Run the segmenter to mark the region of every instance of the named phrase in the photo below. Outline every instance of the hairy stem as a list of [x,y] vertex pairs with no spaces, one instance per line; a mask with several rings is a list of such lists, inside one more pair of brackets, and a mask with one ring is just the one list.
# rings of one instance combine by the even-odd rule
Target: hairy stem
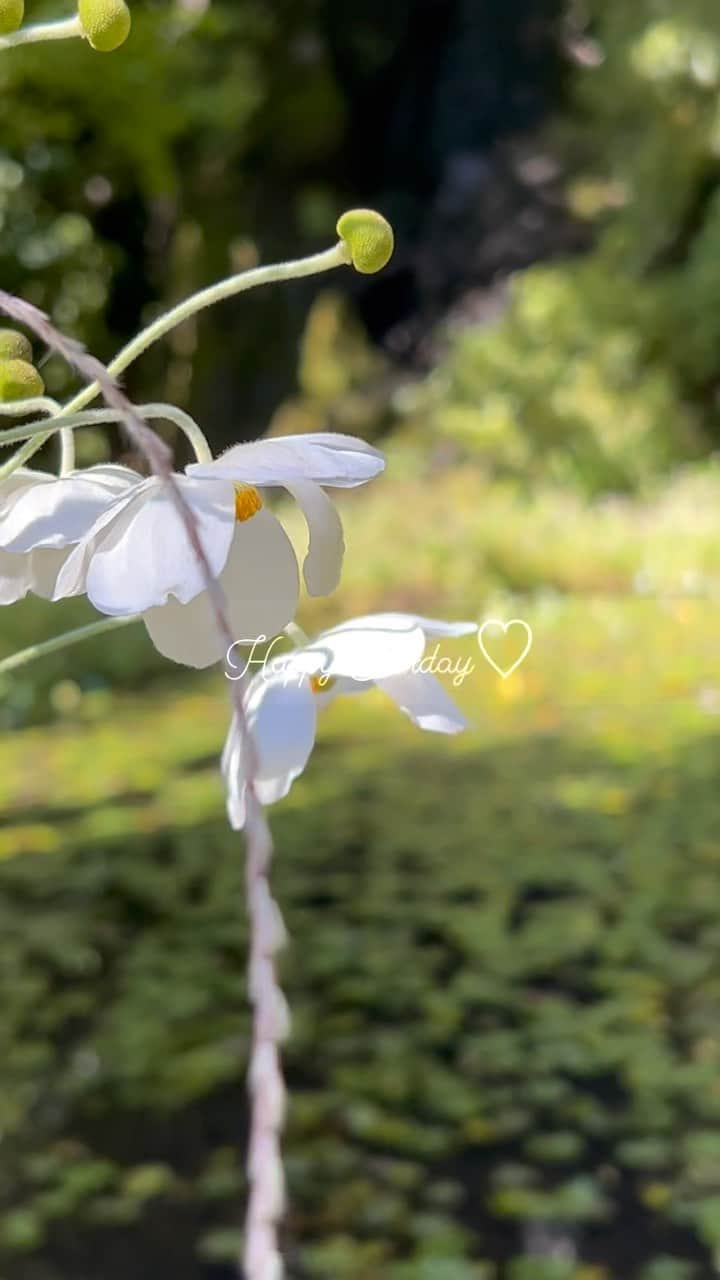
[[[124,414],[116,409],[83,410],[68,416],[53,415],[60,420],[49,430],[46,422],[30,423],[0,431],[0,447],[39,436],[46,439],[58,430],[63,437],[67,433],[72,437],[73,431],[86,426],[124,422]],[[138,411],[144,419],[163,419],[174,422],[189,440],[198,461],[204,463],[212,461],[212,454],[206,438],[198,425],[190,415],[173,405],[160,403],[138,406]]]
[[[124,371],[155,342],[189,318],[216,303],[261,285],[315,275],[350,262],[349,252],[344,242],[340,241],[330,249],[303,259],[255,268],[227,278],[194,294],[161,316],[126,345],[107,367],[106,373],[113,379]],[[103,389],[102,380],[95,378],[53,416],[62,417],[74,414],[89,404]],[[39,450],[48,438],[48,434],[38,437],[31,451],[25,455],[25,460]]]

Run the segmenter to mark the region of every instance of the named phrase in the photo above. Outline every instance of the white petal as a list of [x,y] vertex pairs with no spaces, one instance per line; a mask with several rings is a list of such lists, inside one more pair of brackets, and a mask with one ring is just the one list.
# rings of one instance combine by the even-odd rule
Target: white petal
[[388,630],[393,629],[402,631],[411,626],[420,626],[427,636],[446,637],[460,636],[477,632],[479,624],[470,621],[448,622],[410,613],[398,612],[383,612],[358,617],[342,625],[342,627],[349,626]]
[[[297,563],[292,545],[277,519],[264,509],[248,520],[236,523],[232,546],[219,580],[227,601],[229,621],[234,640],[251,642],[258,637],[270,638],[281,631],[295,614],[299,592],[299,581]],[[204,592],[186,605],[170,599],[164,606],[145,611],[144,618],[147,629],[157,649],[166,657],[189,666],[204,667],[223,660],[227,646],[219,636],[208,597]]]
[[295,480],[286,484],[288,490],[301,507],[307,523],[309,535],[308,551],[303,566],[304,579],[309,593],[315,596],[328,595],[334,591],[340,580],[344,552],[345,548],[342,524],[337,510],[322,488],[314,482]]
[[423,729],[446,734],[454,734],[469,726],[468,722],[435,676],[430,673],[410,672],[378,681],[378,686],[388,693],[413,722]]
[[[255,790],[262,804],[273,803],[287,795],[296,777],[303,771],[314,745],[316,726],[316,709],[314,696],[307,684],[273,682],[260,675],[253,680],[245,700],[248,728],[252,738],[257,768]],[[246,762],[237,720],[234,715],[223,753],[222,769],[227,789],[227,809],[230,822],[235,829],[242,829],[246,816]]]
[[136,503],[142,501],[148,481],[144,481],[114,499],[106,510],[100,515],[78,543],[71,551],[58,577],[54,596],[55,600],[76,596],[85,592],[88,568],[93,555],[101,542],[105,531],[109,532],[123,514],[133,509]]
[[[119,515],[109,520],[102,517],[103,527],[99,533],[97,524],[86,537],[94,545],[87,564],[86,587],[88,598],[99,611],[112,615],[136,614],[165,603],[173,597],[186,604],[204,589],[204,576],[192,549],[184,524],[163,482],[153,477],[135,490],[129,501],[119,500]],[[235,528],[234,493],[230,485],[175,477],[193,513],[212,573],[218,575],[226,563]],[[74,554],[76,571],[85,556],[82,542]],[[67,586],[66,579],[60,578],[58,588]]]
[[32,581],[32,569],[29,556],[5,552],[0,549],[0,605],[9,605],[25,598],[31,589]]
[[348,676],[357,681],[376,680],[410,670],[422,657],[425,647],[425,635],[420,626],[409,616],[387,614],[355,619],[323,633],[303,650],[306,669],[334,676]]
[[221,769],[226,785],[226,804],[229,822],[233,829],[240,830],[244,827],[246,816],[246,781],[242,745],[237,722],[237,717],[233,715],[221,758]]
[[31,584],[31,589],[34,594],[46,600],[52,600],[57,577],[68,555],[68,549],[40,548],[29,553]]
[[428,618],[418,615],[413,615],[415,620],[422,628],[427,636],[434,637],[458,637],[471,634],[475,634],[478,630],[478,623],[470,621],[449,622],[442,620]]
[[185,605],[171,598],[166,604],[146,611],[143,617],[148,634],[158,652],[173,661],[194,668],[201,669],[217,663],[222,658],[224,646],[219,639],[214,618],[206,593],[202,592]]
[[140,481],[140,476],[126,468],[104,467],[74,472],[64,477],[44,477],[41,483],[27,484],[10,497],[0,511],[0,545],[10,552],[26,552],[38,547],[57,548],[68,546],[78,542],[117,496]]
[[384,470],[385,462],[381,453],[360,439],[338,433],[312,433],[286,437],[275,437],[236,445],[209,464],[191,464],[186,470],[189,475],[215,477],[222,476],[260,486],[284,485],[289,481],[306,479],[330,487],[352,487],[366,482]]
[[314,746],[316,727],[316,708],[314,695],[306,682],[300,683],[280,684],[267,682],[248,707],[248,726],[252,735],[258,764],[256,787],[258,797],[263,804],[273,803],[287,795],[294,780],[304,769]]
[[57,576],[68,554],[67,550],[59,549],[39,549],[28,553],[6,553],[0,549],[0,605],[12,604],[24,598],[31,593],[48,600],[52,599]]
[[19,491],[31,485],[51,482],[57,479],[57,475],[28,468],[20,467],[0,482],[0,514],[4,513],[8,504],[8,499]]
[[295,551],[280,522],[265,508],[248,520],[237,524],[228,563],[220,579],[228,601],[229,618],[234,640],[240,641],[265,636],[269,638],[281,632],[295,615],[299,594],[299,574]]

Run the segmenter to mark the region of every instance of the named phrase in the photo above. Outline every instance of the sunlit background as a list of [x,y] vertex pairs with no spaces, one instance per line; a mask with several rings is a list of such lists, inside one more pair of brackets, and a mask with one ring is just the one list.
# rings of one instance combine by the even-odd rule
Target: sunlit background
[[[131,0],[134,33],[122,51],[104,58],[78,42],[0,53],[0,278],[106,360],[157,311],[229,271],[330,246],[338,213],[356,204],[378,207],[396,226],[398,252],[384,274],[364,279],[347,270],[229,302],[175,332],[126,375],[133,399],[171,400],[195,414],[215,449],[265,433],[336,429],[361,435],[387,451],[387,476],[342,503],[349,551],[341,591],[300,611],[305,629],[370,610],[397,607],[454,618],[523,617],[534,629],[534,648],[512,677],[502,681],[470,641],[446,649],[477,664],[457,694],[474,727],[454,742],[419,733],[377,695],[333,706],[307,773],[272,816],[278,851],[273,879],[293,940],[282,971],[295,1022],[285,1056],[292,1100],[286,1146],[291,1198],[284,1236],[291,1280],[712,1280],[720,1271],[720,475],[720,17],[714,0]],[[231,1280],[241,1238],[247,1025],[241,844],[226,828],[217,762],[228,714],[220,672],[196,675],[162,662],[141,629],[130,628],[6,677],[0,700],[0,1272],[5,1280]],[[0,656],[89,619],[87,605],[31,602],[2,611]],[[130,457],[118,432],[78,433],[81,462]],[[50,395],[70,394],[74,380],[54,357],[42,364]],[[60,4],[28,0],[28,17],[60,16]]]

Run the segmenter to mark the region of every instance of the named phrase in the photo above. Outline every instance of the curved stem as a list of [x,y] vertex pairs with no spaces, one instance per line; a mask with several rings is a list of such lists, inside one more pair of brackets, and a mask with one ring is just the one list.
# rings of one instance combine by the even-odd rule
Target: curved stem
[[183,410],[175,406],[161,403],[152,403],[141,406],[139,411],[142,416],[149,419],[166,419],[177,425],[189,441],[198,462],[208,463],[213,461],[213,455],[206,437],[199,426],[192,417]]
[[79,18],[76,14],[70,18],[57,21],[35,24],[21,28],[15,32],[0,38],[0,50],[7,49],[27,44],[78,37],[82,38],[84,34]]
[[[48,397],[42,396],[21,400],[0,402],[0,416],[19,417],[39,412],[45,412],[51,415],[58,413],[62,406],[56,401]],[[0,440],[2,433],[0,431]]]
[[[348,251],[342,241],[330,249],[303,259],[251,269],[220,281],[199,291],[166,312],[128,343],[108,365],[108,371],[114,378],[124,371],[136,359],[158,340],[187,319],[218,302],[259,286],[274,282],[311,276],[348,263]],[[85,388],[65,406],[63,412],[72,413],[88,404],[100,391],[99,383],[95,382]]]
[[[0,403],[0,416],[20,416],[31,413],[44,412],[51,416],[57,415],[61,408],[57,401],[45,396],[18,401]],[[10,459],[0,467],[0,481],[17,469],[18,469],[36,453],[41,446],[36,440],[28,437],[28,432],[21,428],[22,434],[16,434],[18,429],[7,429],[12,438],[6,442],[9,443],[24,439],[28,442]],[[51,438],[52,432],[47,432],[44,424],[32,424],[39,431],[44,431],[42,443]],[[0,431],[0,445],[2,445],[6,431]]]
[[29,647],[7,658],[0,661],[0,676],[64,648],[72,646],[94,636],[140,621],[138,615],[129,617],[110,617],[75,629]]
[[[126,345],[106,368],[111,377],[119,375],[154,343],[188,318],[216,303],[261,285],[281,281],[307,277],[350,263],[349,250],[342,240],[331,248],[306,258],[252,269],[227,278],[197,292],[161,316]],[[66,418],[85,408],[101,391],[100,383],[94,381],[85,387],[52,416],[59,418]],[[39,436],[33,443],[26,446],[23,461],[34,455],[50,437],[51,432]],[[0,479],[22,463],[13,459],[0,470]]]
[[[59,413],[53,415],[59,422],[49,430],[46,422],[36,422],[0,431],[0,446],[13,444],[23,440],[33,441],[33,448],[37,448],[37,437],[41,436],[44,441],[57,431],[71,436],[75,430],[85,426],[115,423],[123,420],[123,416],[118,409],[85,410],[66,417]],[[160,403],[138,406],[138,412],[144,417],[150,419],[165,419],[174,423],[180,428],[190,443],[199,462],[206,463],[212,461],[212,455],[208,442],[199,426],[189,414],[173,405]],[[0,477],[4,474],[0,468]]]

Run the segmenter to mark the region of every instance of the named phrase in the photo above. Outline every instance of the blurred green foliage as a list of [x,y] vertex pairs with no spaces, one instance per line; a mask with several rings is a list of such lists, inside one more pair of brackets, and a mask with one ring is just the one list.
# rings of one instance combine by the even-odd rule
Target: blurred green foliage
[[[286,1057],[292,1096],[287,1151],[292,1197],[287,1229],[293,1275],[311,1280],[527,1280],[705,1280],[716,1247],[720,1182],[718,821],[715,727],[697,691],[716,670],[707,602],[678,601],[659,620],[654,601],[608,603],[603,610],[561,600],[519,606],[534,628],[543,652],[506,685],[482,664],[457,695],[479,728],[441,750],[371,697],[335,706],[307,775],[272,817],[279,851],[273,877],[293,939],[282,971],[294,1016]],[[0,744],[0,966],[3,1160],[0,1166],[2,1273],[10,1280],[87,1280],[132,1274],[194,1280],[233,1258],[239,1239],[247,1016],[242,977],[246,954],[240,842],[223,826],[216,759],[227,716],[224,692],[205,676],[171,701],[160,690],[141,698],[89,690],[51,726],[23,730]]]
[[532,482],[541,474],[592,492],[635,488],[674,461],[716,448],[720,433],[717,389],[720,369],[720,12],[713,0],[589,0],[581,6],[567,6],[565,40],[579,64],[570,82],[569,97],[549,133],[566,170],[569,207],[592,228],[594,248],[580,259],[533,268],[510,281],[505,315],[491,326],[458,326],[415,411],[437,431],[483,461],[491,472]]

